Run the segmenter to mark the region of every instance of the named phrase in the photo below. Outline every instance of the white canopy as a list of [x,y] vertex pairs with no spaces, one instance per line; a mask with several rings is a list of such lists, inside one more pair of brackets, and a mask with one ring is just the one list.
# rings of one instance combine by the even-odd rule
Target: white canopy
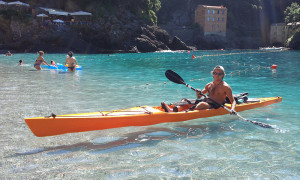
[[68,16],[68,12],[58,11],[54,11],[56,10],[52,11],[49,11],[49,14],[54,15]]
[[48,15],[44,14],[38,14],[37,17],[48,17]]
[[8,2],[0,1],[0,5],[6,5],[7,3]]
[[76,15],[81,16],[79,15],[84,16],[91,16],[92,14],[92,13],[81,11],[77,11],[79,12],[68,13],[71,15],[76,16]]
[[53,20],[53,22],[60,23],[64,23],[64,21],[59,19],[55,19],[57,20]]
[[42,9],[45,11],[46,11],[51,15],[55,15],[68,16],[69,13],[64,11],[57,10],[55,9],[47,8],[39,7]]
[[18,1],[14,1],[16,2],[9,2],[8,5],[14,5],[25,6],[29,7],[30,5],[29,4]]

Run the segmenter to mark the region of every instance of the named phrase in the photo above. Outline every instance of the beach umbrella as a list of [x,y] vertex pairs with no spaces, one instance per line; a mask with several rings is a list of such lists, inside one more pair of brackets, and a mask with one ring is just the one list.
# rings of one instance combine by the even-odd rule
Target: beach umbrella
[[42,17],[42,22],[43,20],[44,17],[48,17],[48,15],[44,14],[38,14],[37,17]]
[[25,6],[29,7],[30,5],[29,4],[18,1],[14,1],[16,2],[9,2],[8,5],[14,5],[21,6]]
[[38,14],[37,17],[48,17],[48,15],[44,14]]
[[64,21],[59,19],[55,19],[54,21],[53,19],[53,22],[58,23],[64,23]]

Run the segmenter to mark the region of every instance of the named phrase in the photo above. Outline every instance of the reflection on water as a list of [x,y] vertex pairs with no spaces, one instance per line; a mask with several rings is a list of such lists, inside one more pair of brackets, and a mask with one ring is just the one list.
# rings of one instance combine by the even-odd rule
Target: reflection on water
[[[90,151],[90,153],[103,152],[109,153],[110,152],[130,148],[134,148],[143,145],[150,145],[154,146],[153,142],[158,143],[165,139],[172,139],[172,140],[184,138],[189,138],[195,136],[199,136],[204,133],[204,132],[211,131],[213,127],[203,126],[192,126],[186,127],[183,126],[175,128],[179,130],[174,130],[167,128],[148,128],[145,130],[126,134],[121,137],[99,137],[95,139],[90,142],[83,142],[69,145],[65,145],[53,147],[46,147],[35,149],[30,150],[23,152],[18,152],[11,156],[12,157],[16,156],[29,155],[41,153],[46,153],[50,155],[60,154],[72,152],[77,151]],[[195,130],[201,128],[201,130]],[[200,132],[201,134],[196,134]]]

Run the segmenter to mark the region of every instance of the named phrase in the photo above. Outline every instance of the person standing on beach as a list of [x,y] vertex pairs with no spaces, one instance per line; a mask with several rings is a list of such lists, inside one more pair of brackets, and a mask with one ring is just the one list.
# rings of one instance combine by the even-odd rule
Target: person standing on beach
[[50,66],[44,59],[43,57],[44,53],[43,51],[39,51],[39,53],[38,51],[39,55],[36,61],[35,62],[34,66],[37,70],[41,70],[41,65],[42,63],[47,65]]
[[66,59],[65,64],[66,66],[68,63],[68,71],[73,71],[73,73],[76,69],[77,62],[75,58],[74,56],[73,58],[73,52],[71,51],[69,51]]
[[[223,79],[225,75],[225,70],[221,65],[220,67],[219,65],[215,67],[211,73],[213,76],[214,80],[206,85],[202,91],[203,95],[208,93],[208,98],[206,98],[201,101],[196,105],[195,110],[209,109],[214,108],[212,109],[216,109],[220,108],[220,105],[224,105],[226,97],[228,97],[228,98],[231,103],[231,114],[235,114],[236,113],[235,109],[236,105],[236,102],[233,96],[231,87],[226,83]],[[172,109],[164,102],[162,102],[162,106],[165,110],[167,112],[171,112],[175,111],[176,112],[181,110],[176,107]],[[196,91],[197,100],[198,99],[202,97],[200,89]],[[211,99],[212,99],[219,104],[214,103]]]

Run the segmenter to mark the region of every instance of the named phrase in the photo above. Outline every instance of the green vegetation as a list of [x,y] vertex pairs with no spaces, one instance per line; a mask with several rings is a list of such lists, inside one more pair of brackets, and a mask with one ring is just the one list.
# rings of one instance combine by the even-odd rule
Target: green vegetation
[[145,5],[144,10],[142,12],[143,17],[146,19],[150,20],[153,24],[157,24],[157,19],[156,12],[161,8],[161,4],[160,0],[146,0],[144,1]]
[[13,10],[2,10],[1,12],[0,10],[0,14],[4,19],[9,20],[14,17],[18,17],[18,12]]
[[300,20],[300,7],[298,3],[294,2],[289,6],[288,6],[284,12],[285,16],[285,22],[288,23],[295,22],[299,22]]
[[21,22],[25,24],[29,23],[32,18],[31,14],[26,13],[22,11],[18,11],[13,9],[9,9],[5,10],[1,10],[0,13],[0,17],[1,17],[6,20],[10,21],[12,20],[16,20]]
[[[284,12],[285,16],[285,22],[288,23],[292,23],[299,22],[300,20],[300,6],[298,3],[294,2],[291,5],[286,8]],[[288,47],[292,49],[296,49],[299,50],[300,46],[300,28],[296,26],[294,27],[290,27],[293,28],[295,33],[287,40],[286,45]]]

